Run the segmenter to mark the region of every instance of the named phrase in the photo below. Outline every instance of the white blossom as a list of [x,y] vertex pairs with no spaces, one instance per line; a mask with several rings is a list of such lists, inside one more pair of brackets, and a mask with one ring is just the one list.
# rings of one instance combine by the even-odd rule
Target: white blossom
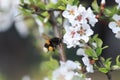
[[67,48],[76,47],[78,45],[80,45],[79,40],[80,40],[80,36],[79,35],[77,32],[78,31],[78,27],[73,27],[69,26],[71,27],[68,26],[64,28],[66,29],[66,31],[65,35],[63,37],[63,42],[67,44]]
[[87,15],[86,11],[85,7],[84,7],[81,5],[79,5],[78,10],[77,9],[76,14],[74,18],[69,20],[71,21],[70,22],[73,26],[78,25],[85,23],[87,23],[87,19],[86,21]]
[[76,74],[77,73],[73,71],[78,68],[79,69],[80,64],[78,63],[76,63],[70,60],[69,60],[65,62],[60,61],[62,62],[60,62],[60,67],[53,72],[53,75],[52,80],[72,80],[72,79]]
[[87,43],[89,40],[89,35],[90,37],[93,33],[93,31],[91,30],[89,25],[87,24],[81,24],[83,25],[75,26],[76,27],[70,26],[66,26],[64,27],[66,31],[65,35],[63,37],[63,42],[67,44],[67,48],[76,47],[77,45],[81,45],[80,40],[83,40]]
[[114,1],[118,4],[117,9],[119,9],[120,7],[120,0],[116,0]]
[[87,24],[81,24],[83,25],[79,26],[79,28],[77,32],[77,34],[78,32],[80,36],[80,40],[83,40],[87,43],[89,40],[89,35],[90,37],[93,33],[93,32],[89,25]]
[[77,6],[72,6],[68,4],[65,11],[62,13],[63,17],[64,17],[68,19],[74,19],[75,16],[77,12]]
[[114,16],[112,17],[114,21],[110,22],[108,26],[109,26],[109,27],[112,31],[112,32],[116,34],[116,37],[118,37],[120,30],[120,15],[114,14]]
[[93,73],[94,72],[93,67],[92,63],[91,65],[90,62],[90,61],[87,54],[86,54],[84,49],[83,48],[79,48],[77,51],[77,55],[82,56],[83,56],[82,60],[84,64],[86,67],[87,72],[89,72]]
[[82,60],[86,67],[87,72],[89,72],[93,73],[94,72],[93,67],[92,63],[91,65],[90,62],[90,61],[88,57],[86,56],[82,58]]
[[91,26],[94,26],[97,21],[98,23],[97,17],[96,19],[96,15],[93,14],[93,12],[90,7],[88,8],[86,14],[87,12],[87,18],[89,22],[90,25],[91,23]]

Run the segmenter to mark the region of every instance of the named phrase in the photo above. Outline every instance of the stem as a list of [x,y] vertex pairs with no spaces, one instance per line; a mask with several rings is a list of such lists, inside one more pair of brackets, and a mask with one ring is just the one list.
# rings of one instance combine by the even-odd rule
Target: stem
[[[58,25],[55,17],[53,12],[50,12],[50,22],[53,26],[54,36],[55,34],[55,36],[60,38],[60,34],[61,36],[60,31],[62,30],[59,30],[59,25]],[[66,57],[64,51],[63,44],[61,43],[58,47],[60,58],[60,60],[65,62],[66,61]]]
[[[107,78],[109,79],[107,80],[112,80],[112,77],[109,70],[106,74]],[[105,67],[105,66],[101,60],[100,57],[98,63],[99,63],[101,67]]]
[[106,75],[108,79],[108,80],[112,80],[112,77],[109,71],[107,74],[106,72]]
[[64,51],[63,44],[60,44],[58,48],[59,48],[60,58],[61,60],[65,62],[66,61],[66,57]]

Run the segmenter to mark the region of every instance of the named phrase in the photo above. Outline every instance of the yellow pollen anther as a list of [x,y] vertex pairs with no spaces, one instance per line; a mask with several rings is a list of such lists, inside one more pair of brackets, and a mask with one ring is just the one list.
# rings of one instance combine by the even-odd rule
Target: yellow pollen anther
[[73,10],[68,10],[68,11],[70,15],[74,15],[74,10],[72,9]]

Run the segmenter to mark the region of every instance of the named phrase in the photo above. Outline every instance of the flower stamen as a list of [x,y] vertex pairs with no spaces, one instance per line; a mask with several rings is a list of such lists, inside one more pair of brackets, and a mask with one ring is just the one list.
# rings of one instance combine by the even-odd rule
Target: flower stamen
[[76,17],[76,20],[81,21],[82,19],[82,15],[80,15]]
[[69,12],[70,15],[75,15],[74,10],[72,9],[67,11]]
[[84,32],[86,32],[85,28],[84,30],[82,26],[79,31],[76,32],[80,34],[80,36],[87,34]]

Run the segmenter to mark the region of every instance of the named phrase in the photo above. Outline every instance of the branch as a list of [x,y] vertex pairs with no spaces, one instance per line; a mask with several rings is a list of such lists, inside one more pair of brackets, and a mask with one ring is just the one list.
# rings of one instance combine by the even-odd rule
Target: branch
[[[60,38],[61,34],[60,33],[61,29],[59,29],[59,25],[58,25],[55,17],[53,12],[50,12],[50,20],[49,20],[52,25],[53,25],[53,29],[54,33],[55,36]],[[66,57],[64,51],[63,44],[61,43],[58,47],[60,58],[61,60],[65,62],[66,61]]]
[[109,71],[107,74],[106,72],[106,75],[108,79],[108,80],[112,80],[112,77]]

